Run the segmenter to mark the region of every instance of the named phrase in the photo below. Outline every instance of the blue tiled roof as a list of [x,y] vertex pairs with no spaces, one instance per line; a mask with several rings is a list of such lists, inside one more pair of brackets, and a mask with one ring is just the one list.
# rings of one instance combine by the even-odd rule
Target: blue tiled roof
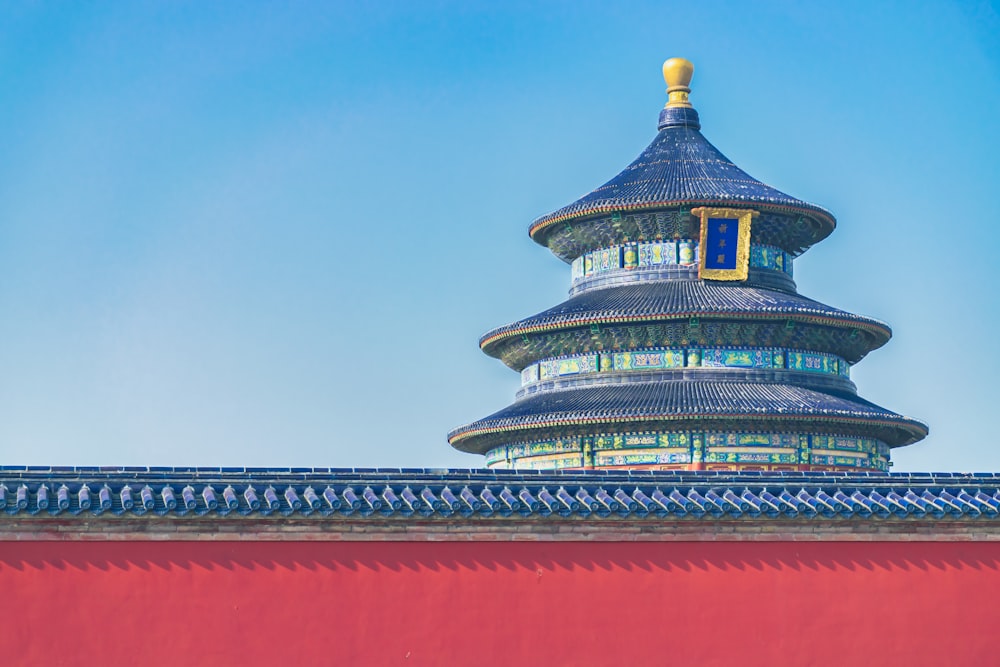
[[669,280],[621,285],[581,293],[554,307],[528,318],[490,330],[480,338],[480,345],[485,346],[506,336],[534,330],[586,324],[638,320],[687,318],[693,316],[739,317],[749,319],[775,317],[790,317],[817,320],[826,324],[837,324],[870,332],[873,338],[872,350],[885,343],[891,335],[888,325],[877,320],[837,309],[800,295],[755,287],[747,287],[706,281]]
[[853,395],[835,395],[793,385],[745,382],[716,382],[679,379],[672,381],[598,385],[535,394],[522,399],[492,415],[455,430],[449,436],[455,446],[463,450],[481,453],[491,445],[484,436],[497,431],[526,430],[577,423],[610,424],[672,422],[697,419],[707,430],[709,421],[739,417],[757,418],[777,423],[805,419],[819,423],[837,424],[864,422],[877,431],[880,439],[893,446],[909,444],[927,436],[927,427],[918,421],[901,416]]
[[8,466],[0,468],[0,518],[59,518],[62,526],[72,526],[72,522],[133,516],[224,519],[246,517],[313,517],[318,520],[419,519],[522,519],[557,520],[570,517],[608,520],[713,519],[928,519],[994,521],[1000,516],[1000,474],[758,473],[607,471],[597,472],[361,469],[349,470],[202,468],[29,468]]
[[532,235],[556,221],[569,220],[599,212],[681,204],[740,204],[773,209],[787,209],[809,215],[822,223],[822,233],[811,242],[819,241],[830,233],[836,224],[832,214],[821,207],[791,197],[753,178],[728,159],[701,134],[696,121],[664,127],[637,159],[611,180],[573,203],[534,221],[528,230]]

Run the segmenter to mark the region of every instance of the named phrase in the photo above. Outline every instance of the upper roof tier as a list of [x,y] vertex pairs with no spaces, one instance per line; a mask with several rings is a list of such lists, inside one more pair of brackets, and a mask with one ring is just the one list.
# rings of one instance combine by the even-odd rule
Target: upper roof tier
[[637,159],[611,180],[575,202],[535,220],[528,229],[535,242],[548,246],[552,231],[574,221],[610,214],[701,205],[725,205],[752,208],[760,211],[789,214],[788,223],[793,248],[785,248],[793,252],[802,250],[828,236],[836,226],[834,216],[823,208],[787,195],[750,176],[719,151],[701,134],[698,114],[686,100],[693,65],[686,60],[675,58],[664,63],[664,77],[667,82],[670,99],[660,115],[657,136]]

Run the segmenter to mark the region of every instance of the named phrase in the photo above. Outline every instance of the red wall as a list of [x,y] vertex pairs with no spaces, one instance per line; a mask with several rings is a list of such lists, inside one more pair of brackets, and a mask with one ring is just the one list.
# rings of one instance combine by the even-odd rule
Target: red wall
[[363,659],[365,665],[443,665],[445,660],[471,660],[476,665],[718,665],[746,667],[757,665],[908,665],[999,664],[1000,543],[731,542],[727,543],[444,542],[0,542],[0,652],[6,665],[203,665],[265,664],[328,665]]

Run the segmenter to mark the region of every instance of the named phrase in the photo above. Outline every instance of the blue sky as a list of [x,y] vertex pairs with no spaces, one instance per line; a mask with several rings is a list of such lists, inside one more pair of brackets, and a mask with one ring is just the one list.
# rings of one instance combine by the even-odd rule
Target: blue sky
[[1000,470],[995,434],[1000,375],[998,248],[1000,244],[1000,11],[995,3],[973,2],[423,3],[4,3],[0,12],[0,460],[26,464],[402,466],[472,467],[481,459],[450,450],[445,432],[509,404],[518,385],[518,375],[478,351],[477,337],[490,328],[545,309],[565,298],[570,269],[526,237],[529,221],[574,200],[616,174],[651,141],[665,96],[659,67],[666,57],[685,56],[696,64],[692,98],[708,138],[747,172],[792,195],[823,205],[838,216],[838,230],[795,263],[799,291],[820,301],[890,322],[896,336],[852,372],[862,396],[931,425],[926,442],[895,452],[896,470]]

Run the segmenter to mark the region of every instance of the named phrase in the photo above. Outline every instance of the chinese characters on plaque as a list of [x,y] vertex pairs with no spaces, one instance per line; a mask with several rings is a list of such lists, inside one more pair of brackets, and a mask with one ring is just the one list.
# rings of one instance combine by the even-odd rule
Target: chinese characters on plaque
[[700,217],[700,241],[699,278],[711,280],[742,281],[747,279],[750,253],[750,235],[752,218],[759,214],[752,210],[721,208],[700,207],[692,209],[692,214]]

